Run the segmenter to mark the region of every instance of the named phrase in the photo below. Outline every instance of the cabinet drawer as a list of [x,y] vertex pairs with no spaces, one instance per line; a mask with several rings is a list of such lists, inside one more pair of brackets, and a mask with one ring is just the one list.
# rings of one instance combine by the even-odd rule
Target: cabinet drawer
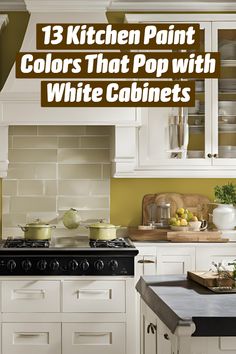
[[61,324],[57,323],[2,323],[2,354],[56,354],[61,354]]
[[125,354],[125,323],[68,323],[62,325],[62,354],[76,354],[80,353],[85,354]]
[[2,312],[60,312],[60,281],[36,281],[2,281]]
[[101,281],[85,280],[83,281],[65,281],[63,284],[63,311],[66,312],[125,312],[125,281]]

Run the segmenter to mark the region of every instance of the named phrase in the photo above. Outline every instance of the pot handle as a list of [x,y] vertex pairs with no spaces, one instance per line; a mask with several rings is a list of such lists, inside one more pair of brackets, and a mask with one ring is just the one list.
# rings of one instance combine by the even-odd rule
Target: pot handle
[[17,226],[21,228],[23,232],[27,232],[28,230],[28,228],[20,225]]

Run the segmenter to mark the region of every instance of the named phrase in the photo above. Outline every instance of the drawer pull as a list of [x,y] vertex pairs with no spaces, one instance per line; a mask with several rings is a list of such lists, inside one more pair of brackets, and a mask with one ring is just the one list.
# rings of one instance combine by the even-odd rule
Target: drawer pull
[[93,289],[89,290],[91,289],[81,289],[77,291],[79,293],[80,292],[92,294],[91,293],[97,294],[95,293],[101,294],[99,293],[105,294],[110,291],[109,290],[105,290]]
[[77,293],[77,297],[78,299],[91,300],[97,300],[95,299],[102,300],[108,300],[112,299],[112,290],[110,289],[80,289],[75,293]]
[[98,332],[100,333],[90,332],[84,332],[82,333],[75,333],[76,335],[81,336],[87,337],[88,336],[106,336],[110,334],[108,333],[102,333]]
[[147,328],[147,333],[149,334],[151,330],[151,332],[153,335],[157,329],[157,326],[152,323],[150,323]]
[[155,264],[155,261],[146,259],[144,260],[138,260],[138,263],[145,264]]
[[164,337],[167,341],[168,340],[170,339],[168,334],[166,333],[165,332]]
[[43,294],[43,296],[46,292],[45,290],[41,289],[14,289],[15,294],[16,293],[23,294]]
[[25,337],[37,337],[43,335],[42,333],[29,333],[23,332],[25,333],[17,333],[18,336]]

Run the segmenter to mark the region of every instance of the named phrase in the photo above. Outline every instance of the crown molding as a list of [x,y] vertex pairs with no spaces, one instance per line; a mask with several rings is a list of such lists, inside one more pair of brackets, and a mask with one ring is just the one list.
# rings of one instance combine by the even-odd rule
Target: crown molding
[[109,11],[131,11],[150,12],[150,11],[167,12],[212,12],[216,11],[219,12],[236,11],[236,3],[234,0],[222,1],[224,0],[212,1],[203,1],[205,0],[198,1],[188,0],[176,1],[172,0],[160,1],[152,0],[154,1],[138,1],[126,0],[128,1],[113,0],[109,8]]
[[8,12],[15,11],[26,11],[26,8],[24,0],[5,0],[0,2],[0,11]]
[[31,13],[32,12],[54,12],[52,13],[59,12],[95,12],[106,11],[110,4],[110,0],[25,0],[27,10]]

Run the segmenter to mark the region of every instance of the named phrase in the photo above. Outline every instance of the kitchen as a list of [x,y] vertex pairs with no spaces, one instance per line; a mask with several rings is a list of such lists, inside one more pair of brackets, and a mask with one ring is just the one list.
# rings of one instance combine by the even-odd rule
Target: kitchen
[[[78,208],[82,223],[91,224],[100,219],[110,220],[113,225],[138,226],[142,220],[142,200],[144,195],[158,193],[200,194],[213,201],[214,197],[214,186],[236,181],[236,168],[230,152],[218,159],[212,156],[218,152],[218,139],[220,146],[235,146],[235,134],[218,129],[218,102],[218,86],[215,80],[205,80],[205,95],[199,91],[199,101],[190,115],[190,150],[196,157],[185,159],[175,159],[166,154],[167,146],[164,131],[168,123],[169,111],[163,108],[153,109],[118,108],[106,109],[81,108],[79,116],[76,109],[51,110],[42,109],[37,101],[39,89],[37,80],[16,80],[13,71],[6,80],[24,36],[29,17],[23,1],[2,2],[0,19],[3,25],[0,38],[1,54],[1,98],[2,110],[0,134],[0,168],[2,179],[2,237],[25,235],[17,225],[25,225],[38,217],[57,226],[53,233],[63,242],[79,242],[77,235],[89,235],[89,230],[82,225],[77,229],[66,230],[61,219],[70,207]],[[94,344],[97,352],[118,353],[138,353],[139,347],[138,311],[139,302],[134,303],[134,298],[138,296],[134,289],[140,275],[171,274],[184,274],[188,270],[208,270],[212,261],[219,262],[223,259],[233,261],[235,257],[235,247],[233,243],[188,243],[184,244],[147,242],[134,243],[140,253],[136,256],[135,280],[132,276],[103,276],[89,285],[86,277],[60,276],[44,277],[32,291],[27,277],[34,280],[36,276],[2,276],[2,296],[1,311],[2,333],[2,354],[41,352],[47,349],[48,353],[94,353]],[[200,7],[196,2],[188,2],[183,5],[185,10],[174,2],[166,5],[158,2],[97,2],[67,1],[66,6],[61,2],[51,1],[45,3],[44,9],[35,1],[26,0],[27,8],[32,15],[22,51],[34,50],[35,23],[40,22],[78,22],[94,23],[99,22],[150,22],[165,21],[167,16],[157,12],[168,12],[169,6],[177,13],[168,14],[168,21],[182,21],[181,12],[193,12]],[[216,32],[222,34],[224,46],[232,40],[228,32],[235,33],[235,15],[222,13],[226,11],[235,11],[234,3],[221,1],[214,4],[201,2],[201,8],[205,11],[219,14],[185,14],[185,21],[200,21],[205,36],[205,50],[217,50]],[[227,107],[224,102],[234,99],[233,92],[225,90],[219,97],[222,102],[221,115],[227,115]],[[234,74],[232,62],[225,69],[226,81]],[[156,344],[154,339],[144,353],[152,354]],[[226,353],[236,351],[233,341],[230,349]],[[121,235],[127,230],[122,227],[116,234]],[[230,123],[233,123],[232,112],[228,112]],[[77,289],[87,290],[87,293],[82,291],[75,296]],[[204,95],[205,107],[200,106]],[[169,348],[158,352],[168,353]],[[205,113],[205,127],[202,120]],[[40,290],[46,290],[47,297]],[[83,302],[77,301],[81,295]],[[70,339],[73,333],[73,344]]]

